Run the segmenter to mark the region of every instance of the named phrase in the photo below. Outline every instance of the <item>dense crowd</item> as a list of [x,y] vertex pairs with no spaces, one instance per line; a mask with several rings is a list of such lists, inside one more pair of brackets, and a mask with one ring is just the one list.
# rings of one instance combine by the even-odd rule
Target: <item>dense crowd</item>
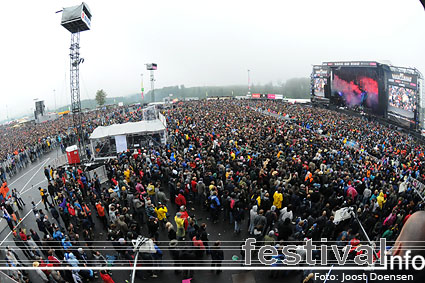
[[[98,176],[90,177],[83,167],[45,168],[45,174],[49,184],[47,188],[39,188],[44,210],[33,205],[38,231],[14,227],[17,221],[13,216],[23,205],[16,193],[4,206],[3,213],[15,235],[15,241],[29,261],[21,260],[13,249],[8,249],[5,256],[9,266],[32,265],[41,267],[32,277],[16,271],[11,275],[21,282],[30,282],[31,278],[37,278],[35,282],[80,282],[100,277],[105,282],[114,282],[110,273],[101,270],[100,274],[89,268],[117,265],[131,265],[136,255],[130,242],[142,236],[146,238],[137,264],[154,267],[167,264],[161,262],[166,256],[186,279],[194,274],[183,266],[188,263],[206,264],[220,267],[223,262],[233,261],[225,256],[219,237],[212,239],[208,236],[207,227],[232,227],[234,240],[242,240],[248,236],[256,238],[258,244],[283,245],[282,241],[303,242],[307,239],[318,241],[324,237],[340,246],[357,245],[366,239],[360,228],[361,223],[372,240],[383,237],[390,241],[394,241],[403,225],[414,212],[423,209],[422,199],[412,185],[413,178],[422,181],[425,176],[423,147],[410,137],[371,121],[324,109],[303,105],[266,101],[211,100],[189,102],[163,111],[167,124],[169,141],[166,145],[131,150],[118,154],[116,159],[107,162],[108,181],[102,185]],[[120,108],[104,114],[93,114],[84,127],[88,133],[99,125],[142,120],[142,112]],[[354,207],[357,217],[338,222],[334,219],[337,211],[345,207]],[[153,269],[136,273],[139,278],[162,276]],[[44,266],[70,266],[76,269],[64,271],[42,270]],[[209,214],[209,218],[201,223],[193,214],[198,211]],[[233,260],[244,259],[244,253],[239,253]],[[100,246],[111,246],[108,252],[103,252]],[[270,272],[271,277],[279,277],[279,272]]]
[[[63,153],[67,146],[75,144],[77,140],[76,130],[73,126],[73,120],[71,115],[65,115],[56,120],[37,124],[33,121],[22,123],[16,122],[5,124],[0,126],[0,134],[2,138],[0,141],[0,176],[3,181],[17,174],[31,163],[36,161],[46,153],[56,148],[60,147]],[[110,109],[110,108],[83,113],[83,123],[81,127],[84,138],[87,140],[91,132],[99,125],[108,125],[141,120],[143,117],[143,112],[141,108],[137,106],[132,109],[119,107]]]

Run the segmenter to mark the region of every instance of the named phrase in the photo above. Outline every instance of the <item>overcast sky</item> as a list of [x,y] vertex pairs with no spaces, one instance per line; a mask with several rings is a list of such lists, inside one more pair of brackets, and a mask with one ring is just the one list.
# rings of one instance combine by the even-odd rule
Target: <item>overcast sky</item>
[[[139,93],[142,72],[146,91],[150,89],[145,63],[154,62],[158,64],[156,75],[156,87],[175,85],[195,86],[247,84],[247,69],[251,70],[253,84],[283,81],[293,77],[309,77],[312,65],[325,61],[346,60],[390,60],[394,65],[417,68],[425,74],[425,12],[418,0],[359,0],[355,1],[337,0],[258,1],[236,0],[216,1],[182,0],[131,1],[87,0],[93,15],[92,30],[81,33],[81,56],[86,60],[80,67],[81,99],[94,98],[96,90],[104,89],[110,97]],[[77,5],[82,1],[47,0],[37,1],[0,1],[2,36],[0,47],[0,93],[2,100],[0,107],[0,119],[29,112],[33,107],[35,98],[46,101],[47,108],[54,109],[54,89],[57,107],[70,103],[69,82],[69,55],[70,33],[60,25],[61,15],[54,12],[70,6]]]

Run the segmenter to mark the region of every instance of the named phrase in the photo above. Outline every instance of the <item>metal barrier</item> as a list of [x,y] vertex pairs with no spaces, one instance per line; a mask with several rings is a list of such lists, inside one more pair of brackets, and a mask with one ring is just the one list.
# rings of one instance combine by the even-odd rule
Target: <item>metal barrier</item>
[[[101,166],[92,170],[88,171],[88,176],[90,179],[94,177],[94,173],[96,172],[98,177],[99,177],[101,183],[103,183],[107,181],[108,179],[106,169],[104,165]],[[54,168],[68,164],[68,162],[67,155],[65,154],[54,159],[47,164],[51,166]]]
[[62,155],[50,161],[48,164],[49,165],[54,168],[56,168],[60,166],[63,166],[68,163],[67,155],[65,154]]
[[416,179],[412,177],[409,178],[411,179],[410,184],[411,184],[413,189],[418,195],[422,200],[424,202],[425,202],[425,198],[424,194],[425,186],[423,183]]
[[165,116],[160,113],[159,114],[159,119],[163,124],[166,129],[167,127],[167,122]]
[[[14,176],[20,172],[32,163],[39,159],[40,159],[46,154],[58,149],[59,145],[57,142],[52,142],[51,145],[50,149],[46,150],[40,150],[37,156],[34,160],[31,159],[29,150],[26,151],[27,157],[27,162],[23,162],[20,158],[20,152],[19,156],[12,155],[7,158],[6,160],[0,161],[0,165],[3,169],[5,173],[5,176],[1,176],[8,178]],[[7,168],[13,168],[12,172],[8,172]]]
[[95,169],[89,171],[88,174],[90,176],[88,176],[91,180],[94,176],[94,173],[97,173],[97,175],[100,180],[101,185],[102,184],[109,180],[108,179],[106,170],[105,165],[103,165]]
[[3,283],[19,283],[19,282],[13,279],[8,275],[5,273],[1,271],[0,272],[0,282]]

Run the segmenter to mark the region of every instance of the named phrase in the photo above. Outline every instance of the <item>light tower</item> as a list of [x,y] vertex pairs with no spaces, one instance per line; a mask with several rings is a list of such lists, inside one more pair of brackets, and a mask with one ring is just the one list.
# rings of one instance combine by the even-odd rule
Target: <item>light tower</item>
[[80,32],[90,30],[91,24],[91,13],[87,4],[83,2],[81,5],[64,8],[61,21],[61,25],[71,33],[70,58],[70,79],[71,101],[71,108],[73,116],[73,125],[76,130],[80,149],[80,154],[85,155],[85,150],[83,133],[82,128],[83,117],[82,116],[80,95],[79,78],[79,65],[84,62],[84,58],[80,58]]
[[155,80],[154,75],[154,71],[157,70],[157,64],[155,63],[148,63],[147,65],[146,63],[146,67],[150,72],[151,90],[152,96],[151,94],[152,100],[152,102],[155,102],[154,84]]

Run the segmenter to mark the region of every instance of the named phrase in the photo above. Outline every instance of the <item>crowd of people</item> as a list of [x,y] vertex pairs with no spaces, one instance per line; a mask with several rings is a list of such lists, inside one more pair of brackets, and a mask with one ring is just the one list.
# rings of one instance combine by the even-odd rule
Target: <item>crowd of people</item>
[[[167,121],[168,139],[167,145],[133,149],[118,154],[117,158],[106,163],[108,181],[102,184],[96,175],[90,177],[84,167],[46,168],[45,173],[49,186],[39,189],[44,211],[32,203],[38,229],[26,231],[22,223],[16,228],[19,218],[13,219],[14,213],[27,204],[20,203],[17,193],[3,206],[3,214],[15,235],[15,243],[24,254],[25,260],[12,248],[7,248],[5,257],[9,266],[36,266],[41,268],[33,275],[16,272],[10,274],[20,282],[79,282],[94,280],[99,277],[105,282],[114,282],[113,275],[106,271],[109,265],[131,266],[138,253],[133,250],[132,239],[142,241],[137,263],[152,269],[137,271],[136,276],[141,279],[162,276],[153,267],[174,265],[176,273],[183,272],[183,279],[195,276],[190,264],[214,266],[219,274],[221,264],[239,264],[245,255],[238,249],[226,254],[225,239],[209,237],[208,229],[232,229],[231,240],[243,241],[246,237],[254,237],[259,245],[284,245],[288,242],[303,244],[308,238],[316,241],[325,238],[341,247],[348,245],[356,246],[366,239],[361,229],[361,224],[372,241],[382,237],[394,242],[405,223],[413,213],[424,208],[421,193],[413,185],[413,180],[422,181],[425,176],[424,146],[407,135],[388,128],[375,122],[308,105],[288,104],[275,101],[243,100],[205,100],[187,102],[162,111]],[[88,133],[100,124],[120,123],[142,119],[142,112],[120,108],[104,114],[93,114],[84,127]],[[340,222],[335,221],[336,212],[345,207],[353,207],[357,216]],[[303,282],[312,282],[312,277],[305,274]],[[202,221],[198,220],[200,214],[208,214],[208,218]],[[43,270],[45,266],[58,267],[58,270]],[[99,274],[92,267],[106,267]],[[60,270],[60,266],[71,266],[73,270]],[[280,277],[279,272],[272,271],[269,276]],[[282,258],[278,258],[277,266],[282,265]]]
[[3,181],[14,176],[27,167],[31,163],[35,162],[42,156],[53,149],[61,147],[63,152],[67,145],[74,143],[76,139],[75,133],[71,129],[72,123],[72,119],[69,115],[55,121],[44,123],[36,124],[32,122],[22,123],[17,122],[0,126],[0,134],[3,137],[0,142],[0,176]]
[[[77,131],[73,126],[73,120],[71,115],[65,115],[56,120],[37,124],[33,121],[22,123],[17,121],[0,126],[0,134],[3,138],[0,141],[0,178],[4,181],[14,176],[27,167],[31,163],[35,162],[46,153],[60,147],[63,153],[67,146],[77,143]],[[143,112],[141,107],[138,106],[133,109],[121,107],[109,109],[109,108],[84,113],[84,122],[81,126],[82,135],[87,140],[91,132],[98,126],[103,126],[120,123],[143,120]]]

